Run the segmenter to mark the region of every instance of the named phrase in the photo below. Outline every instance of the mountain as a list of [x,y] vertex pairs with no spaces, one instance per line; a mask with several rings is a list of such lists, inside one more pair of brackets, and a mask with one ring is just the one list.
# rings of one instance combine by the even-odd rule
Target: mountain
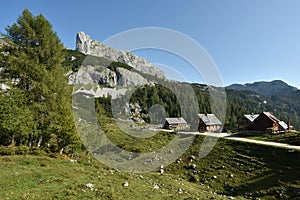
[[[279,118],[285,121],[290,120],[296,129],[300,129],[300,91],[295,87],[291,86],[284,82],[280,80],[275,80],[270,82],[262,81],[253,83],[241,84],[235,84],[231,85],[226,88],[227,94],[230,98],[228,104],[234,107],[247,108],[246,110],[250,110],[252,111],[247,113],[258,113],[264,111],[269,111],[276,115]],[[229,115],[231,115],[230,122],[235,121],[235,115],[240,112],[235,111]]]
[[[183,83],[167,80],[163,72],[146,60],[126,51],[112,48],[105,45],[95,40],[91,40],[89,35],[79,31],[76,38],[76,50],[67,50],[66,66],[71,66],[73,70],[70,75],[70,84],[83,84],[94,83],[94,88],[85,87],[85,94],[91,95],[97,98],[108,116],[111,116],[111,103],[114,102],[114,106],[120,107],[118,116],[121,118],[124,116],[139,122],[149,122],[152,106],[157,104],[162,106],[165,110],[166,117],[183,117],[188,121],[193,120],[193,112],[206,113],[211,113],[210,97],[208,85]],[[244,84],[234,84],[226,87],[227,104],[226,119],[224,125],[226,129],[236,130],[236,124],[238,120],[243,114],[254,113],[260,113],[264,111],[269,111],[279,118],[284,121],[290,120],[296,129],[300,128],[300,90],[280,80],[276,80],[271,82],[264,81]],[[198,109],[192,102],[190,89],[194,90],[198,103]],[[183,111],[178,100],[190,106],[185,106]],[[82,88],[78,88],[78,92],[83,92]],[[121,103],[125,99],[127,103]]]
[[278,95],[282,95],[289,94],[299,90],[295,87],[291,86],[284,82],[280,80],[276,80],[269,82],[263,81],[251,83],[241,84],[233,84],[227,87],[229,89],[237,90],[240,91],[244,91],[246,90],[255,92],[262,95],[270,97],[273,96]]
[[119,62],[127,64],[137,70],[143,73],[152,75],[159,78],[164,79],[166,78],[164,73],[159,69],[153,65],[148,61],[127,51],[121,50],[106,46],[102,43],[98,41],[90,39],[90,36],[83,32],[79,32],[76,37],[76,49],[80,52],[89,55],[105,58],[115,62]]

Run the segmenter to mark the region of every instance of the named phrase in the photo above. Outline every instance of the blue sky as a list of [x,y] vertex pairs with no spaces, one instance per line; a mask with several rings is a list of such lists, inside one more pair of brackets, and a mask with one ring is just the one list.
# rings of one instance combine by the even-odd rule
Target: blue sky
[[[75,49],[75,36],[78,31],[85,31],[95,40],[103,41],[113,35],[132,28],[149,27],[159,27],[172,29],[184,33],[198,42],[209,54],[217,66],[225,85],[233,83],[243,83],[263,80],[267,81],[276,79],[280,79],[300,89],[300,11],[300,1],[296,0],[285,1],[281,0],[231,0],[223,1],[209,0],[205,1],[199,0],[190,1],[168,0],[142,0],[118,1],[114,0],[76,1],[41,1],[1,1],[0,24],[0,31],[5,33],[5,27],[14,23],[23,10],[27,8],[35,15],[42,13],[52,24],[65,46]],[[201,77],[194,72],[189,64],[184,60],[167,52],[148,50],[134,52],[152,62],[162,64],[171,67],[187,80],[191,82],[202,82]]]

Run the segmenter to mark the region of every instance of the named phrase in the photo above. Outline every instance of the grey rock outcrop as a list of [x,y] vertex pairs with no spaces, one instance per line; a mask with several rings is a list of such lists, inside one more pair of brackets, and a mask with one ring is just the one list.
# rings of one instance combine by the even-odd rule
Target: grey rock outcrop
[[77,32],[76,41],[76,48],[77,50],[86,54],[90,54],[90,36],[86,34],[83,32],[79,32],[78,34]]
[[126,87],[129,86],[138,86],[140,85],[153,84],[145,78],[139,74],[128,70],[123,68],[118,68],[117,67],[116,72],[118,79],[118,85]]
[[117,78],[116,73],[108,69],[106,69],[101,73],[98,83],[103,85],[107,87],[113,87],[117,85]]
[[91,40],[89,35],[88,35],[83,32],[79,32],[77,35],[76,40],[76,49],[81,52],[85,54],[90,55],[101,57],[104,57],[112,61],[125,63],[131,66],[135,69],[143,73],[152,75],[162,79],[166,78],[164,73],[159,69],[146,60],[133,54],[130,52],[122,50],[115,49],[111,47],[106,46],[100,42],[99,42],[95,40]]
[[107,87],[112,88],[118,85],[123,87],[138,86],[149,84],[153,85],[154,83],[153,82],[148,80],[139,74],[135,72],[133,72],[124,68],[117,68],[115,72],[105,67],[101,66],[94,66],[88,65],[86,66],[82,66],[79,71],[74,74],[71,74],[69,78],[69,83],[72,84],[85,84],[83,85],[92,84],[101,85]]

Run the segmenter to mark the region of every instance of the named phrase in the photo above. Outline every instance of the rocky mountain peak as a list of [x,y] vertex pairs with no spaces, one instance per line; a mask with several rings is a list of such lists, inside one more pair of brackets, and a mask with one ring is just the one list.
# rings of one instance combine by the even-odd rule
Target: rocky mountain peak
[[83,32],[79,32],[76,37],[76,49],[81,52],[85,54],[90,55],[107,58],[108,59],[112,61],[125,63],[129,65],[135,69],[143,73],[152,75],[162,79],[166,78],[164,73],[159,69],[150,63],[150,62],[127,51],[115,49],[116,48],[109,47],[98,41],[90,39],[90,36]]
[[86,34],[83,32],[79,32],[78,34],[77,32],[76,39],[76,49],[81,52],[86,54],[90,54],[90,36]]

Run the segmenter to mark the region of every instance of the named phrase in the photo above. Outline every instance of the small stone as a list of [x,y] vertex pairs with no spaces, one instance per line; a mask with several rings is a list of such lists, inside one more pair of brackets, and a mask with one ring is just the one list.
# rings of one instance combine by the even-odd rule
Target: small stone
[[164,173],[164,169],[160,169],[159,171],[161,175]]
[[217,176],[214,176],[211,178],[216,179],[217,179]]
[[231,196],[230,196],[227,198],[233,200],[235,198]]
[[179,195],[180,194],[184,193],[183,192],[183,191],[180,187],[178,190]]
[[159,189],[159,187],[156,183],[153,187],[155,189]]
[[139,178],[141,179],[145,178],[141,175],[139,175]]
[[192,169],[194,169],[198,166],[195,164],[193,164],[191,165]]
[[130,183],[127,182],[123,183],[124,188],[125,187],[128,187],[130,185],[128,184]]
[[91,190],[95,189],[94,188],[94,184],[90,183],[88,183],[84,185],[86,185],[86,187],[87,187]]
[[234,175],[233,174],[229,174],[229,178],[233,178]]

